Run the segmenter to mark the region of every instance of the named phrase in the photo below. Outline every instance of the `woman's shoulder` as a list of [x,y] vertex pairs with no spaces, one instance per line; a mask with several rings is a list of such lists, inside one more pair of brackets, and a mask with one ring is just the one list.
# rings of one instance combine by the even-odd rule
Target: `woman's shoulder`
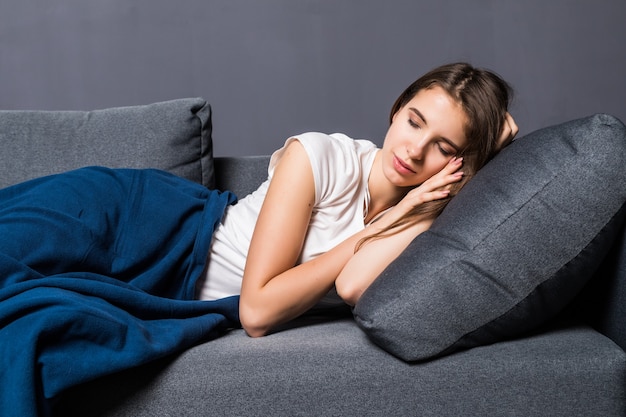
[[342,133],[327,134],[318,132],[307,132],[290,137],[283,147],[272,156],[269,172],[271,177],[274,168],[282,156],[286,147],[293,141],[300,141],[309,159],[315,183],[316,193],[316,198],[320,201],[343,190],[353,189],[362,183],[362,178],[368,176],[372,159],[378,147],[371,141],[354,139]]
[[354,139],[343,133],[337,133],[327,134],[319,132],[307,132],[290,137],[285,143],[283,147],[275,152],[272,156],[270,164],[270,176],[273,168],[283,155],[286,148],[292,141],[299,141],[304,148],[309,158],[311,164],[314,171],[323,170],[331,170],[335,171],[338,168],[344,168],[350,171],[354,169],[360,170],[363,163],[377,150],[377,146],[372,142],[368,140]]

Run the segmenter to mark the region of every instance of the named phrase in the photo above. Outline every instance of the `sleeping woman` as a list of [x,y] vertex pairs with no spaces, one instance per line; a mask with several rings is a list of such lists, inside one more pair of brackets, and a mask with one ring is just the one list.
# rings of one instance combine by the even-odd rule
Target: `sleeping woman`
[[390,125],[381,150],[369,141],[352,139],[342,134],[307,133],[290,138],[271,158],[268,180],[256,191],[229,208],[214,236],[200,290],[201,299],[214,299],[240,293],[240,317],[243,327],[250,336],[263,336],[274,327],[307,311],[335,287],[340,297],[353,306],[373,280],[419,234],[427,229],[446,204],[473,175],[500,149],[516,135],[518,128],[509,113],[510,87],[497,74],[461,63],[436,68],[412,83],[400,96],[391,109]]

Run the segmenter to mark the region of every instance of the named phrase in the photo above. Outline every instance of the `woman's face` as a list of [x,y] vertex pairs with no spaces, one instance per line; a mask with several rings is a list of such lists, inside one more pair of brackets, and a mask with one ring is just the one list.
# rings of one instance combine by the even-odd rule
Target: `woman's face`
[[399,187],[412,187],[422,183],[443,169],[446,164],[455,156],[461,152],[467,144],[467,139],[465,135],[465,127],[467,123],[467,117],[460,104],[452,98],[438,85],[428,89],[420,90],[411,100],[394,115],[386,136],[382,150],[383,164],[383,172],[388,181]]

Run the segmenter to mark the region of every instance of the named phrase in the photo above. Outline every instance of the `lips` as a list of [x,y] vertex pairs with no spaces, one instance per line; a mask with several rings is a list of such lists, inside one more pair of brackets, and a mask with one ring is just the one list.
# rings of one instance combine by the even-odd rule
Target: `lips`
[[415,174],[416,172],[406,163],[402,160],[396,156],[394,154],[393,163],[394,167],[397,172],[403,175]]

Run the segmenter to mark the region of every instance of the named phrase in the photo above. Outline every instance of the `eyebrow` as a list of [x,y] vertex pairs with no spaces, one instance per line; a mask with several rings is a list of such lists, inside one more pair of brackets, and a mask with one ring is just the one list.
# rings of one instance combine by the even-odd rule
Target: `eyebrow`
[[[421,118],[425,125],[428,125],[427,121],[423,114],[416,108],[412,107],[408,109],[412,112],[420,118]],[[440,139],[444,141],[454,148],[458,153],[461,149],[451,140],[445,137],[440,137]]]

